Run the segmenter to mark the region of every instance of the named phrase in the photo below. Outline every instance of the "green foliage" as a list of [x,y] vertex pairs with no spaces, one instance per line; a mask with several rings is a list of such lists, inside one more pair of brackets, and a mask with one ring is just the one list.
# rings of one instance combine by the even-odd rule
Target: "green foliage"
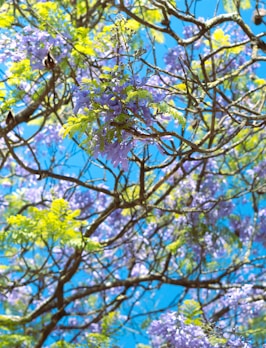
[[222,346],[226,347],[227,339],[225,338],[218,337],[213,334],[210,333],[208,338],[209,338],[210,345],[211,343],[213,346],[218,345],[218,346]]
[[102,249],[104,245],[89,238],[84,238],[85,247],[84,245],[85,250],[89,252],[93,252],[102,250]]
[[110,312],[105,316],[103,317],[101,325],[101,333],[90,333],[87,335],[88,341],[88,347],[91,348],[99,348],[99,347],[103,348],[107,348],[111,347],[111,343],[113,335],[112,330],[112,329],[116,322],[118,317],[118,312]]
[[[7,4],[6,6],[2,6],[0,10],[0,28],[10,28],[12,25],[14,21],[14,17],[11,12],[7,10]],[[4,2],[0,2],[0,7],[3,3]]]
[[186,319],[185,322],[185,323],[189,325],[190,324],[200,326],[204,325],[203,324],[203,320],[202,322],[201,316],[203,313],[201,306],[197,301],[193,300],[185,300],[182,305],[180,309],[180,313],[182,313]]
[[194,254],[190,252],[186,252],[186,253],[185,257],[179,260],[178,261],[180,273],[185,274],[190,274],[192,271],[197,265],[196,261],[195,260],[195,256]]
[[183,230],[178,232],[178,238],[173,242],[168,245],[167,244],[166,250],[172,253],[172,254],[176,254],[179,248],[186,243],[186,238],[185,233],[186,235],[186,230]]
[[50,1],[35,3],[33,6],[33,8],[37,13],[43,20],[48,20],[51,16],[54,13],[58,10],[58,6],[55,2]]
[[116,321],[118,316],[118,313],[116,312],[111,312],[104,316],[104,317],[102,321],[102,333],[106,335],[108,335],[108,333],[112,326]]
[[79,345],[68,343],[65,341],[61,340],[57,342],[52,344],[51,347],[52,348],[77,348],[82,346],[80,345]]
[[140,188],[140,186],[138,185],[132,185],[134,186],[127,187],[125,191],[123,193],[123,200],[126,202],[131,202],[136,199],[139,198]]
[[[254,344],[259,347],[261,345],[266,341],[266,315],[261,315],[259,316],[249,320],[248,323],[248,329],[244,328],[242,334],[246,337],[252,337],[254,341]],[[263,300],[264,299],[260,300],[263,301]]]
[[10,217],[6,220],[10,226],[9,233],[13,242],[18,243],[36,242],[39,246],[44,246],[44,240],[49,240],[50,238],[55,241],[58,241],[63,244],[70,242],[73,239],[82,239],[80,228],[84,223],[75,219],[80,215],[80,210],[70,211],[68,202],[63,199],[57,199],[52,201],[50,209],[44,209],[42,210],[35,207],[31,207],[29,208],[26,216],[19,214]]
[[125,98],[125,103],[127,103],[131,101],[133,101],[137,102],[142,99],[147,99],[152,100],[153,98],[151,93],[144,89],[140,88],[136,90],[132,86],[128,87],[124,90],[127,92],[126,100]]
[[18,79],[24,78],[25,80],[30,79],[31,79],[32,75],[32,69],[30,64],[30,60],[27,58],[24,59],[18,62],[13,62],[9,69],[12,74],[12,81],[15,85],[16,84],[21,80]]
[[173,101],[172,101],[168,103],[164,102],[158,103],[151,103],[151,107],[155,110],[155,112],[164,114],[165,116],[169,116],[174,119],[178,121],[180,125],[184,128],[186,124],[186,121],[181,111],[178,110]]
[[[24,194],[13,193],[6,196],[6,200],[8,203],[8,209],[5,213],[4,216],[7,217],[13,214],[17,214],[16,213],[22,206],[24,202],[23,195]],[[12,184],[12,180],[6,178],[0,183],[4,184],[5,183]],[[11,165],[12,167],[12,164]]]
[[6,94],[5,85],[3,82],[0,82],[0,99],[4,98]]
[[[164,18],[160,9],[156,8],[150,8],[147,6],[145,1],[142,0],[138,2],[139,5],[134,8],[133,11],[134,14],[140,17],[145,21],[153,24],[158,23],[160,23],[163,19]],[[165,38],[163,33],[151,28],[150,30],[150,34],[153,39],[157,42],[159,43],[163,43]],[[140,25],[138,22],[130,20],[134,25],[134,30],[139,29]]]
[[52,36],[56,36],[59,30],[69,30],[67,31],[72,34],[73,28],[69,25],[70,15],[61,9],[60,2],[49,1],[43,2],[30,1],[32,2],[31,6],[31,10],[38,19],[39,21],[39,29],[48,31]]
[[223,0],[223,5],[225,10],[229,13],[236,12],[238,8],[246,10],[247,9],[251,8],[251,5],[250,0]]
[[74,39],[74,47],[72,53],[73,57],[79,57],[80,53],[90,56],[96,55],[95,54],[95,45],[94,41],[90,40],[89,35],[88,37],[89,29],[90,28],[86,28],[80,27],[75,30]]
[[146,330],[149,326],[150,325],[152,320],[150,319],[152,318],[147,317],[146,319],[142,321],[141,326],[142,329]]
[[0,327],[4,327],[8,329],[12,329],[23,324],[25,321],[25,319],[18,316],[14,316],[0,315]]
[[105,334],[95,333],[90,333],[87,335],[88,341],[88,348],[100,348],[98,347],[104,348],[108,348],[110,347],[109,342],[110,344],[110,339],[109,337],[104,335]]
[[92,111],[94,112],[87,111],[89,112],[85,115],[80,114],[76,116],[78,117],[72,116],[68,118],[68,122],[64,126],[63,136],[66,137],[68,134],[71,138],[72,137],[77,134],[80,139],[86,132],[87,136],[87,140],[92,138],[92,134],[91,132],[87,133],[90,129],[90,124],[92,128],[93,123],[96,119],[97,115],[97,110]]
[[21,84],[22,81],[28,82],[35,79],[39,73],[37,70],[33,70],[30,63],[30,59],[26,58],[24,59],[23,59],[18,62],[13,62],[10,64],[9,71],[10,76],[9,81],[8,80],[10,86],[13,87],[9,92],[7,96],[11,100],[7,100],[4,106],[7,110],[9,105],[15,104],[15,103],[23,98],[27,92],[26,90],[22,90],[21,88],[16,88],[17,86]]
[[0,348],[28,348],[32,347],[32,342],[33,344],[32,337],[24,335],[13,334],[11,335],[1,334],[0,337]]

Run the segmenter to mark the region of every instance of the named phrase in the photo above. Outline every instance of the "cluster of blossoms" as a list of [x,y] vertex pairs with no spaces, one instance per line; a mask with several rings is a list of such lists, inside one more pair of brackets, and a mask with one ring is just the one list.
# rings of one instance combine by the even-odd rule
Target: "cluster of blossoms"
[[123,83],[119,77],[113,76],[110,82],[111,86],[107,87],[103,92],[100,84],[95,88],[89,90],[77,89],[74,94],[75,105],[74,110],[75,113],[82,112],[86,115],[87,114],[95,113],[95,108],[98,109],[97,115],[93,114],[94,120],[90,125],[93,129],[89,147],[94,149],[93,153],[95,157],[104,156],[112,162],[115,167],[121,165],[125,171],[128,167],[128,153],[137,146],[140,141],[146,143],[154,143],[153,139],[149,137],[149,133],[152,133],[150,126],[155,127],[155,121],[162,121],[162,115],[155,115],[151,109],[152,104],[156,105],[166,98],[166,94],[157,90],[151,86],[154,82],[154,77],[140,77],[136,75],[132,78],[128,77]]
[[26,26],[20,31],[15,33],[15,38],[7,34],[1,35],[0,44],[1,49],[0,60],[3,63],[19,62],[27,57],[30,61],[32,69],[43,70],[43,65],[42,61],[47,54],[48,50],[52,49],[56,49],[56,60],[59,64],[64,58],[69,57],[71,51],[68,42],[69,34],[53,35],[53,36],[46,31],[34,28],[30,26]]
[[67,43],[66,39],[63,39],[64,35],[57,35],[54,37],[45,31],[38,30],[38,29],[28,26],[22,29],[21,36],[21,41],[16,51],[21,51],[21,54],[23,54],[30,59],[32,68],[35,69],[43,69],[42,61],[47,54],[48,50],[55,48],[59,49],[56,55],[56,61],[59,63],[65,58],[69,56],[70,51],[70,47]]
[[219,337],[207,333],[204,327],[198,326],[191,324],[185,324],[185,319],[182,315],[178,315],[174,312],[168,312],[161,315],[159,319],[152,322],[148,330],[148,333],[151,338],[152,348],[160,348],[164,346],[169,346],[172,348],[186,348],[184,347],[193,348],[217,348],[226,347],[231,348],[235,347],[240,348],[251,348],[250,344],[243,342],[239,337],[235,337],[223,339],[223,343],[211,343],[214,342],[219,342]]
[[[240,288],[234,288],[229,290],[226,294],[223,300],[225,305],[229,305],[231,309],[232,308],[239,310],[244,315],[249,318],[257,316],[264,308],[264,303],[262,299],[255,302],[250,302],[250,298],[258,296],[263,294],[263,290],[259,289],[255,289],[252,284],[246,284]],[[243,324],[245,324],[245,320],[243,315]]]

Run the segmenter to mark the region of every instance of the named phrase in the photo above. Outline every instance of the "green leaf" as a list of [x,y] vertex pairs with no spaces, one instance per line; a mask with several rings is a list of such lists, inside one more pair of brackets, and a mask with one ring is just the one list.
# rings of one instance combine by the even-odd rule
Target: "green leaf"
[[67,123],[63,125],[62,133],[63,137],[69,136],[72,137],[77,134],[81,134],[81,137],[85,132],[85,130],[88,134],[89,126],[90,124],[94,122],[97,117],[97,110],[92,111],[87,113],[89,114],[85,115],[79,114],[76,116],[70,116],[67,121]]
[[10,28],[14,21],[14,16],[8,13],[2,13],[4,12],[0,13],[0,28]]
[[125,103],[127,103],[133,100],[134,101],[141,99],[145,99],[152,100],[152,95],[149,91],[139,88],[141,89],[135,90],[128,90],[127,93],[127,97],[125,101]]
[[0,315],[0,326],[1,326],[5,327],[9,329],[13,329],[14,327],[19,326],[26,322],[25,318],[18,316],[14,316]]
[[48,2],[39,2],[33,5],[33,8],[37,13],[43,20],[47,20],[49,17],[51,13],[56,13],[58,9],[58,7],[56,3],[51,1],[46,1]]
[[211,335],[209,338],[210,345],[211,343],[213,346],[217,346],[222,347],[220,346],[226,347],[227,339],[225,338],[216,337]]
[[88,335],[87,333],[88,344],[88,348],[99,348],[99,347],[103,348],[107,348],[111,347],[109,345],[110,339],[106,335],[99,333],[89,333]]
[[117,312],[114,311],[109,313],[103,318],[102,323],[102,332],[106,335],[108,335],[108,330],[110,329],[111,325],[113,325],[116,320],[118,316],[118,312]]
[[10,68],[10,72],[11,72],[15,75],[19,75],[26,72],[30,71],[31,67],[30,66],[30,60],[26,58],[18,62],[13,62]]
[[63,199],[55,199],[51,204],[50,209],[39,209],[35,207],[29,207],[27,216],[19,214],[11,216],[6,220],[10,225],[10,234],[14,242],[19,243],[35,242],[39,246],[43,246],[43,239],[47,240],[51,238],[61,243],[65,244],[74,239],[81,238],[80,227],[85,223],[76,219],[81,212],[78,210],[70,211],[68,202]]
[[193,300],[185,300],[183,304],[180,309],[180,313],[182,313],[186,319],[185,322],[187,324],[191,324],[199,326],[203,325],[202,324],[201,316],[203,312],[200,305],[197,301]]
[[52,348],[73,348],[80,347],[80,345],[68,343],[62,340],[61,340],[57,342],[52,344],[51,347]]
[[85,248],[88,252],[92,252],[99,251],[103,248],[103,244],[102,244],[99,242],[95,241],[90,238],[84,238],[85,244]]
[[173,254],[175,254],[182,245],[184,245],[185,241],[182,235],[181,237],[177,239],[177,240],[173,242],[168,245],[167,244],[166,250],[172,253]]
[[164,43],[165,39],[164,35],[163,33],[158,31],[158,30],[151,29],[151,34],[153,38],[154,38],[156,42],[160,43]]
[[243,10],[251,8],[251,5],[250,0],[223,0],[223,5],[226,12],[230,13],[238,11],[237,10],[238,5],[240,7],[238,8],[245,9]]
[[246,9],[250,9],[251,7],[251,5],[250,0],[241,0],[241,3],[240,4],[241,8],[245,10]]
[[5,97],[6,94],[5,85],[3,82],[0,82],[0,97],[1,99]]
[[223,0],[223,4],[225,11],[229,13],[236,12],[237,8],[236,9],[235,1],[233,0]]
[[2,333],[0,337],[1,338],[0,343],[0,348],[11,348],[18,347],[18,345],[21,347],[31,347],[31,344],[33,340],[32,337],[24,335],[12,334],[4,334]]
[[248,321],[248,329],[244,328],[243,329],[243,335],[247,337],[251,337],[251,335],[254,339],[254,343],[258,343],[255,345],[259,347],[261,343],[266,341],[266,325],[265,327],[266,319],[266,315],[263,313],[257,317],[253,318]]
[[175,254],[181,246],[185,244],[186,240],[185,235],[187,231],[184,229],[177,232],[178,234],[178,238],[173,242],[166,246],[166,250],[172,253],[173,254]]
[[[84,42],[75,44],[75,50],[79,52],[77,53],[82,53],[86,55],[93,56],[95,54],[94,50],[94,46],[92,42],[89,42],[87,39],[87,42]],[[75,51],[74,54],[75,56]]]

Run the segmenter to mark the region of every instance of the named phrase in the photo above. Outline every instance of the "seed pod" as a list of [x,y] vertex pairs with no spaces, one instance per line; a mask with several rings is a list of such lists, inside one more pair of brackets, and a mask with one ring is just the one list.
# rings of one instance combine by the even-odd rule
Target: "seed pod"
[[6,124],[9,125],[13,123],[14,123],[15,120],[13,115],[11,111],[9,111],[6,118]]
[[47,177],[47,173],[41,172],[36,180],[40,181],[41,180]]
[[199,124],[199,120],[195,119],[191,122],[191,126],[193,129],[197,129],[196,128]]
[[260,25],[262,23],[264,15],[265,17],[266,15],[266,10],[262,8],[261,9],[257,9],[253,12],[252,21],[253,21],[255,25]]
[[190,194],[185,203],[185,204],[188,208],[192,203],[194,198],[192,194]]
[[48,69],[53,69],[55,67],[56,63],[55,59],[54,58],[50,52],[49,50],[46,56],[43,60],[43,65]]

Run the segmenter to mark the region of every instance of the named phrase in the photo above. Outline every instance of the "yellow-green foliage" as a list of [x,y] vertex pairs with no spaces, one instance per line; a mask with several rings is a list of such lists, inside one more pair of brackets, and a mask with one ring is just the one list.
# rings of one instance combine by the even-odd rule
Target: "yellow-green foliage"
[[[214,50],[219,49],[219,48],[225,46],[229,46],[233,44],[230,41],[230,35],[224,33],[223,29],[219,28],[217,29],[216,29],[212,35],[212,46]],[[238,47],[229,48],[226,53],[230,53],[237,54],[241,52],[243,48],[240,46],[236,46]]]
[[56,199],[51,203],[51,207],[47,209],[39,209],[35,207],[28,208],[27,216],[19,214],[9,217],[7,221],[10,226],[11,237],[14,242],[19,243],[35,242],[38,246],[43,246],[44,242],[50,239],[64,244],[71,241],[72,239],[77,240],[81,240],[81,234],[80,229],[84,222],[78,221],[76,218],[80,215],[80,210],[70,210],[68,202],[63,199]]
[[[0,13],[0,28],[10,28],[12,25],[14,21],[14,17],[11,10],[9,9],[9,5],[7,4],[3,4],[3,6],[1,6]],[[2,1],[1,4],[3,3]]]
[[20,335],[12,334],[13,335],[5,334],[1,334],[0,348],[5,348],[24,347],[32,347],[32,338],[29,336],[24,335]]
[[76,348],[81,347],[80,345],[68,343],[62,340],[61,340],[57,342],[52,344],[51,347],[52,348]]
[[[178,121],[180,125],[184,128],[186,124],[186,121],[183,115],[177,108],[175,105],[174,101],[170,101],[170,102],[151,103],[150,105],[152,109],[153,108],[156,113],[161,113],[165,115],[163,116],[169,116],[173,119]],[[172,86],[176,89],[178,89],[178,85]]]
[[251,5],[250,0],[237,0],[239,1],[233,0],[223,0],[223,4],[226,11],[226,12],[230,13],[238,11],[237,10],[237,6],[242,9],[247,9],[251,8]]
[[201,316],[203,312],[200,305],[197,301],[193,300],[185,300],[182,306],[181,307],[180,311],[184,316],[186,318],[185,323],[189,325],[191,324],[199,326],[202,326],[203,322],[202,321]]
[[96,348],[97,347],[106,348],[104,347],[109,348],[110,346],[110,332],[111,328],[115,323],[117,319],[118,313],[116,312],[110,312],[103,318],[101,328],[102,333],[89,333],[87,337],[88,337],[88,347]]
[[[239,329],[242,330],[243,336],[250,337],[251,335],[254,339],[254,343],[257,343],[256,347],[260,347],[266,340],[266,325],[265,327],[266,319],[266,315],[264,314],[249,320],[248,323],[248,330],[244,327]],[[263,301],[263,299],[260,300]]]
[[32,68],[31,70],[30,60],[26,58],[18,62],[13,62],[9,70],[12,75],[12,82],[15,84],[22,80],[20,79],[22,78],[26,80],[30,78],[32,74],[31,75]]
[[94,55],[95,53],[94,49],[95,47],[94,41],[90,40],[89,35],[89,28],[85,28],[81,27],[81,28],[76,29],[75,33],[74,42],[75,42],[73,52],[73,56],[79,56],[80,53],[90,56]]
[[46,2],[39,2],[34,4],[33,7],[33,8],[37,13],[43,20],[48,20],[51,15],[52,14],[58,10],[58,5],[53,1],[48,1]]
[[108,334],[108,330],[110,330],[110,327],[114,324],[117,319],[118,313],[114,311],[109,313],[103,318],[102,323],[102,331],[104,334]]
[[176,254],[179,248],[186,243],[186,239],[185,236],[186,230],[181,230],[177,239],[173,242],[168,245],[167,244],[166,250],[173,254]]
[[4,98],[6,93],[5,88],[5,84],[2,82],[0,82],[0,99]]
[[95,347],[107,348],[111,346],[109,344],[110,340],[111,339],[103,334],[97,333],[89,333],[87,334],[88,342],[88,348],[97,348]]

